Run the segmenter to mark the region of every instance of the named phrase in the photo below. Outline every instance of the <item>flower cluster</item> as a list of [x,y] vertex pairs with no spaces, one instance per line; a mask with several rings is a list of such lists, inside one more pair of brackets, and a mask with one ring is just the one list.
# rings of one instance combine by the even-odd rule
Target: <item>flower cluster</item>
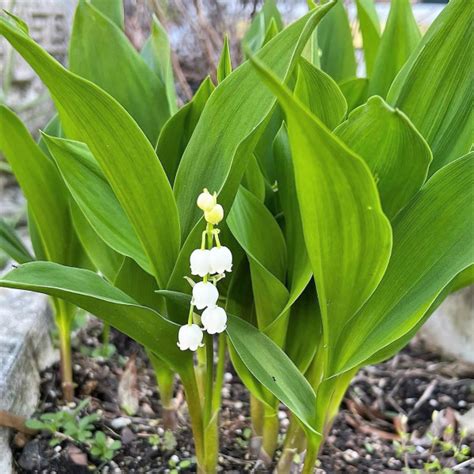
[[[203,279],[193,286],[191,303],[188,323],[180,328],[178,335],[178,347],[182,350],[189,350],[193,351],[202,346],[203,330],[210,334],[222,333],[226,328],[227,318],[225,310],[217,305],[219,294],[216,285],[217,281],[222,278],[226,272],[231,272],[232,266],[232,252],[226,247],[221,245],[219,238],[219,230],[213,227],[222,221],[224,214],[222,206],[217,203],[216,194],[211,194],[205,188],[197,200],[197,205],[203,211],[207,226],[202,236],[201,248],[193,251],[190,257],[190,266],[192,275],[198,276]],[[201,319],[202,328],[193,322],[194,308],[202,310]]]

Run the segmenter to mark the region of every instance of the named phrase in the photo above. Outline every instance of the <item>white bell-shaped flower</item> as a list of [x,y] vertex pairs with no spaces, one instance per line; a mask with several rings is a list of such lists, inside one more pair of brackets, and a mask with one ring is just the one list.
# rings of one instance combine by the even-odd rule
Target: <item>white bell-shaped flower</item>
[[178,341],[177,345],[182,351],[187,350],[196,351],[198,347],[202,347],[203,333],[202,329],[198,325],[194,324],[187,324],[182,326],[179,330],[178,337]]
[[214,247],[209,251],[211,273],[217,273],[221,274],[225,272],[232,272],[232,254],[230,250],[224,246],[219,247]]
[[216,204],[216,197],[209,193],[208,189],[204,189],[202,193],[198,196],[197,202],[197,206],[202,210],[205,211],[209,211],[213,209],[213,208]]
[[193,251],[190,257],[190,266],[192,275],[198,275],[202,277],[211,272],[210,257],[210,251],[205,249],[198,249]]
[[201,316],[201,322],[205,330],[210,334],[214,334],[223,332],[226,328],[227,319],[227,315],[224,309],[216,306],[217,307],[209,307],[205,310],[203,312]]
[[207,307],[212,307],[216,305],[219,295],[218,291],[215,285],[209,282],[199,282],[194,285],[192,292],[193,296],[193,303],[198,310],[203,309]]

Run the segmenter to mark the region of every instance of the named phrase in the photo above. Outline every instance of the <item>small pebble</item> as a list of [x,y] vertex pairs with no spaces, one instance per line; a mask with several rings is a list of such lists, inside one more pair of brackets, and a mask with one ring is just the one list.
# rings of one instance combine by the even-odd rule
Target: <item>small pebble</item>
[[225,386],[222,390],[222,397],[224,398],[228,398],[226,399],[230,398],[230,390],[226,387]]
[[224,375],[224,382],[228,383],[232,381],[233,377],[233,376],[230,372],[226,372]]
[[158,427],[157,430],[158,435],[162,436],[163,434],[164,436],[164,432],[165,432],[163,428],[162,427]]
[[118,430],[123,428],[131,424],[131,422],[130,418],[123,417],[119,417],[117,418],[116,418],[111,421],[111,425],[113,428]]
[[466,407],[467,406],[467,402],[465,400],[461,400],[458,402],[458,406],[462,408]]
[[346,449],[343,453],[342,455],[345,461],[349,463],[353,463],[357,461],[359,458],[360,457],[358,453],[355,451],[351,449]]
[[54,451],[58,453],[62,450],[62,447],[59,445],[54,447]]
[[401,462],[397,459],[393,457],[391,457],[387,462],[388,467],[393,468],[398,468],[401,466]]
[[176,454],[175,454],[170,457],[170,461],[176,464],[179,463],[180,459]]
[[290,422],[291,421],[287,418],[283,418],[285,419],[281,420],[281,425],[283,428],[287,428],[289,426]]
[[241,410],[243,406],[243,403],[240,401],[236,401],[234,405],[235,409],[237,410]]
[[437,400],[433,399],[430,399],[429,404],[430,406],[434,407],[438,406],[438,404]]
[[287,418],[287,413],[284,411],[280,411],[279,410],[278,415],[279,420],[283,420]]

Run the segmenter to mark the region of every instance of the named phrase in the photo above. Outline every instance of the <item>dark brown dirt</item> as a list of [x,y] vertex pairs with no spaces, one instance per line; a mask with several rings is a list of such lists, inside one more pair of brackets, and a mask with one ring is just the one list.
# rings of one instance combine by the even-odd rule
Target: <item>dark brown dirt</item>
[[[472,472],[467,464],[455,459],[451,451],[441,452],[441,448],[431,446],[431,441],[426,436],[428,430],[436,431],[438,425],[432,425],[433,410],[441,411],[438,421],[441,437],[447,423],[457,424],[456,418],[465,413],[474,402],[474,385],[472,368],[444,360],[426,351],[419,342],[414,342],[392,360],[363,370],[355,378],[348,392],[320,458],[319,473],[381,473],[400,472],[407,469],[423,469],[423,464],[437,457],[443,467],[457,466],[455,472]],[[16,468],[20,473],[85,473],[89,472],[160,473],[171,472],[173,459],[192,460],[193,449],[186,409],[181,387],[177,384],[175,394],[179,404],[179,428],[176,433],[176,446],[168,450],[150,443],[157,436],[163,439],[159,398],[155,385],[153,372],[142,349],[126,337],[112,330],[112,340],[118,352],[109,360],[94,359],[82,353],[99,345],[100,324],[94,320],[78,334],[74,351],[74,374],[77,384],[76,395],[79,401],[90,396],[91,402],[87,412],[99,410],[103,418],[95,426],[113,439],[121,439],[122,447],[112,461],[102,464],[89,455],[85,447],[75,447],[66,441],[54,448],[48,447],[50,436],[44,433],[28,440],[13,439]],[[218,467],[224,473],[269,472],[248,456],[249,414],[249,396],[229,366],[224,387],[221,420],[221,453]],[[129,425],[118,429],[113,428],[113,420],[128,416],[121,411],[117,399],[117,389],[127,359],[136,355],[139,410]],[[43,373],[41,389],[42,397],[38,412],[55,411],[62,405],[58,377],[58,367],[54,366]],[[406,429],[411,435],[410,447],[406,455],[397,451],[394,444],[398,437],[397,431],[404,423],[403,415],[408,417]],[[460,443],[459,430],[455,429],[452,443]],[[192,465],[178,471],[183,473],[196,471]],[[474,447],[474,440],[467,438],[462,443],[471,445],[471,453]],[[281,409],[282,424],[286,425],[284,408]]]

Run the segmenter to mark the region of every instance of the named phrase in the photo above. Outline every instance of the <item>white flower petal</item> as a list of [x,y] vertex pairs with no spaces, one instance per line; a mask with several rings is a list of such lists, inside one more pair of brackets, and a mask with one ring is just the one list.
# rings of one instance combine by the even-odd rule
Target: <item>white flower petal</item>
[[225,272],[232,272],[232,254],[230,250],[224,246],[220,247],[214,247],[210,250],[209,255],[209,259],[210,263],[211,273],[217,273],[221,274]]
[[210,257],[210,251],[205,249],[198,249],[193,251],[190,257],[190,266],[192,275],[198,275],[202,277],[211,272]]
[[203,331],[198,325],[194,324],[186,324],[179,329],[178,336],[178,341],[177,345],[182,351],[186,350],[190,350],[194,351],[202,345],[203,335]]
[[201,321],[205,330],[210,334],[214,334],[223,332],[226,328],[227,319],[227,315],[224,309],[216,306],[214,307],[208,308],[202,312]]
[[193,293],[193,303],[199,311],[209,306],[211,307],[216,305],[219,295],[217,288],[212,283],[208,282],[198,282],[193,288],[192,295]]

